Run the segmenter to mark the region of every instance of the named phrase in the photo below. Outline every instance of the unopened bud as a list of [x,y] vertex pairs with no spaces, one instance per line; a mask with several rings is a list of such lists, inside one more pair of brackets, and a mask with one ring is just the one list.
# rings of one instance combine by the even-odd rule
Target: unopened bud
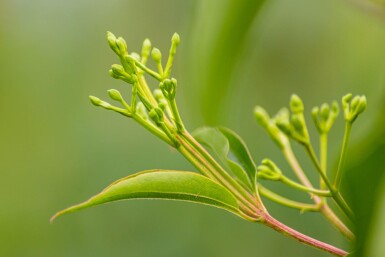
[[356,96],[353,98],[351,94],[347,95],[342,98],[342,104],[344,109],[344,113],[345,119],[346,121],[351,123],[355,121],[355,120],[358,116],[360,114],[366,109],[367,104],[367,100],[365,96]]
[[118,90],[114,89],[111,89],[107,91],[111,99],[116,100],[114,101],[119,101],[119,102],[123,101],[123,99],[120,92]]
[[297,132],[298,133],[302,135],[303,133],[304,126],[303,121],[299,115],[295,114],[293,114],[291,118],[291,121],[294,128]]
[[135,52],[132,52],[130,55],[137,61],[139,62],[141,58],[139,54]]
[[301,99],[298,95],[294,94],[291,96],[290,103],[290,107],[293,113],[302,113],[304,111],[304,107],[303,103]]
[[89,98],[92,104],[96,106],[100,106],[102,102],[102,100],[97,97],[93,96],[89,96]]
[[141,60],[144,65],[146,63],[151,51],[151,43],[149,39],[145,39],[143,43],[142,48],[141,54],[142,56],[142,60]]
[[153,48],[151,52],[151,56],[153,60],[157,63],[161,62],[162,56],[162,55],[159,49],[157,48]]
[[171,101],[175,99],[177,82],[176,79],[166,79],[162,82],[161,82],[159,86],[163,93],[164,97]]
[[174,45],[178,46],[180,42],[180,38],[179,34],[175,32],[173,35],[171,40],[172,44],[176,44]]
[[116,43],[119,49],[120,55],[123,56],[127,54],[127,46],[126,42],[123,37],[118,37],[116,41]]
[[254,109],[254,114],[257,121],[259,125],[265,128],[267,128],[270,120],[269,114],[267,113],[265,109],[260,106],[256,106]]
[[330,112],[330,108],[328,104],[326,103],[325,103],[321,105],[320,115],[321,119],[325,122],[329,119]]
[[149,119],[148,118],[148,114],[146,109],[143,103],[141,102],[139,102],[136,107],[136,111],[139,116],[145,120]]
[[258,173],[258,178],[266,179],[271,180],[280,180],[282,176],[282,172],[275,164],[275,163],[268,159],[264,159],[261,164],[257,169]]
[[108,31],[107,32],[107,41],[110,47],[115,53],[119,54],[119,50],[117,45],[116,42],[116,38],[114,34]]
[[92,104],[96,106],[98,106],[108,109],[112,106],[110,104],[94,96],[89,96],[89,98]]
[[162,122],[163,122],[164,114],[163,110],[159,108],[153,108],[149,113],[149,117],[156,123],[154,124],[158,124]]

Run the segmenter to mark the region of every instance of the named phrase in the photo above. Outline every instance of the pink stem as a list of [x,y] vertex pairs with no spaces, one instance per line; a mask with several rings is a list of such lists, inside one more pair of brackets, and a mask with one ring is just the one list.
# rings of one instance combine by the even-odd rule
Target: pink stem
[[265,214],[264,219],[264,223],[268,226],[272,228],[282,234],[283,234],[300,242],[308,245],[322,250],[330,253],[336,256],[340,256],[341,257],[345,256],[349,253],[348,252],[328,244],[315,239],[305,235],[289,227],[275,219],[271,216],[269,214]]

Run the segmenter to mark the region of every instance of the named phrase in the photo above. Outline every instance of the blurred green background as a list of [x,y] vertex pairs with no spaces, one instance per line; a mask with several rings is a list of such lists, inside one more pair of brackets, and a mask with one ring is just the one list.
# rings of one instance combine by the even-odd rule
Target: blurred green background
[[[177,31],[182,38],[173,72],[179,83],[178,101],[187,126],[191,130],[205,124],[227,126],[238,132],[248,143],[256,162],[267,156],[286,168],[278,150],[253,120],[252,109],[257,103],[273,113],[286,104],[291,94],[297,92],[304,100],[309,113],[312,106],[337,99],[349,92],[368,95],[369,109],[357,122],[353,134],[344,187],[357,214],[358,256],[385,256],[384,251],[374,239],[384,235],[384,204],[375,204],[384,170],[384,148],[385,20],[381,6],[341,0],[293,0],[249,1],[241,0],[179,1],[119,0],[103,1],[1,0],[0,5],[0,201],[0,256],[64,256],[117,256],[160,257],[199,256],[203,257],[246,256],[327,256],[329,255],[300,244],[260,225],[251,224],[221,210],[185,203],[161,201],[134,201],[109,204],[64,217],[51,225],[48,218],[56,211],[85,199],[116,179],[141,170],[160,168],[188,170],[194,169],[181,157],[132,121],[92,106],[87,98],[90,94],[106,98],[106,89],[114,88],[129,94],[130,88],[108,76],[109,65],[118,62],[104,39],[107,29],[126,38],[130,51],[138,51],[144,38],[148,37],[166,55],[173,32]],[[302,214],[266,201],[266,205],[274,216],[305,233],[347,249],[353,247],[318,214]],[[334,167],[343,134],[343,122],[340,118],[331,136],[330,168]],[[272,184],[278,192],[297,199],[307,199],[303,195]],[[303,164],[311,174],[316,175],[300,148],[296,148]]]

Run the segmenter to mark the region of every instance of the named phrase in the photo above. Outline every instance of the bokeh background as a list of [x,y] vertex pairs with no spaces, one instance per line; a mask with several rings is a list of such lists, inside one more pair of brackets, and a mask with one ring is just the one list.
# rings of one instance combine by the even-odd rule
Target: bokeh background
[[[357,122],[354,129],[344,184],[344,190],[357,214],[356,230],[359,241],[355,247],[341,237],[319,214],[302,214],[266,201],[266,205],[274,216],[303,232],[346,249],[356,248],[356,256],[385,256],[382,242],[385,229],[385,185],[383,181],[385,150],[385,18],[383,1],[315,0],[237,0],[181,1],[119,0],[103,1],[1,0],[0,8],[0,256],[37,256],[41,257],[88,256],[178,257],[285,256],[329,256],[323,253],[300,244],[260,225],[251,224],[221,210],[187,203],[160,201],[132,201],[109,204],[67,216],[50,225],[49,217],[58,210],[85,199],[116,179],[138,171],[155,168],[193,170],[192,166],[176,153],[130,120],[92,106],[87,98],[90,94],[106,98],[106,89],[115,88],[129,95],[130,88],[108,76],[109,65],[118,62],[105,41],[105,32],[109,30],[126,38],[130,51],[138,51],[144,38],[149,37],[166,57],[172,34],[176,31],[182,36],[173,74],[179,81],[178,101],[187,127],[192,130],[203,125],[225,125],[238,132],[247,142],[257,163],[264,157],[272,158],[290,173],[275,146],[253,120],[252,109],[256,104],[263,105],[272,114],[287,104],[291,93],[297,93],[302,97],[309,113],[312,106],[337,99],[349,92],[368,95],[369,109]],[[332,132],[330,143],[330,168],[334,168],[343,135],[343,123],[341,117]],[[290,197],[307,200],[305,196],[274,184],[268,186]],[[305,168],[316,177],[314,171],[300,148],[295,148]]]

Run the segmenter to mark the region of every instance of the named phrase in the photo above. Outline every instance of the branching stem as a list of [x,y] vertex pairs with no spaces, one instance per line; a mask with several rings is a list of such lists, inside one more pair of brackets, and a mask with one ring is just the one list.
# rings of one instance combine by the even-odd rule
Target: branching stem
[[343,168],[345,162],[347,151],[349,141],[351,132],[352,124],[351,122],[346,122],[345,126],[345,130],[342,147],[340,158],[339,160],[337,172],[336,172],[334,181],[334,185],[338,190],[340,187],[342,174]]

